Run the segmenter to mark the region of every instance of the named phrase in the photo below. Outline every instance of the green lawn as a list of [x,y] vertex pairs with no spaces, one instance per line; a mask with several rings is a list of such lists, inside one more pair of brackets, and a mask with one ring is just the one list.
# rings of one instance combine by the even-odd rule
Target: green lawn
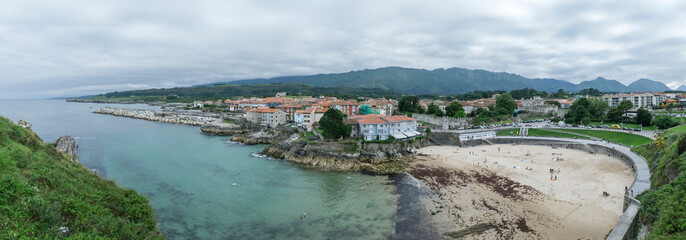
[[652,142],[651,139],[643,136],[622,132],[609,131],[599,130],[592,130],[570,129],[559,129],[563,131],[582,134],[591,136],[603,139],[612,142],[620,143],[629,146],[638,146]]
[[[588,125],[596,125],[594,126],[600,125],[604,125],[611,126],[615,124],[621,126],[623,125],[622,124],[621,122],[619,123],[605,122],[602,124],[599,122],[592,122]],[[624,125],[623,126],[629,128],[639,128],[641,127],[637,124],[629,123],[624,123]],[[652,131],[656,128],[653,126],[643,126],[642,129],[648,131]]]
[[324,131],[321,129],[317,129],[313,130],[320,134],[323,134]]
[[587,139],[591,139],[589,137],[568,133],[563,133],[546,130],[540,129],[529,129],[528,132],[528,136],[534,136],[551,137],[570,138]]
[[518,136],[517,133],[521,130],[519,129],[506,129],[508,130],[503,130],[496,133],[497,136]]
[[679,134],[686,132],[686,125],[682,125],[668,129],[664,132],[663,136],[668,136],[672,135]]

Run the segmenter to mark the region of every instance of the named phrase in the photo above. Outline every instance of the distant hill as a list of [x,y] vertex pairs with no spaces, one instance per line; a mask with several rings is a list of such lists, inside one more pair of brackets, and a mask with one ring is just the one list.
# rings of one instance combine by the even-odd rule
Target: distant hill
[[679,91],[686,91],[686,85],[682,85],[675,90]]
[[313,96],[325,95],[345,98],[364,97],[395,97],[401,94],[390,89],[354,87],[341,86],[325,87],[313,86],[300,83],[274,83],[272,84],[249,84],[245,85],[231,84],[222,84],[210,86],[202,86],[178,88],[171,88],[136,90],[117,92],[112,92],[98,95],[84,99],[68,99],[68,101],[95,102],[139,102],[137,101],[148,102],[162,101],[165,102],[189,102],[197,100],[217,99],[235,97],[258,97],[273,96],[278,92],[287,92],[288,95]]
[[660,92],[673,90],[667,86],[663,83],[661,82],[648,79],[641,78],[627,86],[628,90],[631,91],[643,91]]
[[587,81],[583,81],[576,86],[578,90],[590,88],[594,88],[599,90],[602,92],[627,92],[629,91],[627,87],[621,83],[615,80],[610,80],[600,77],[599,77],[594,80]]
[[321,74],[306,76],[298,76],[278,77],[266,79],[253,79],[233,81],[229,83],[238,84],[291,83],[303,83],[308,85],[325,87],[340,86],[372,88],[388,89],[407,94],[418,94],[451,95],[476,91],[502,90],[507,91],[516,89],[529,88],[550,92],[554,92],[559,89],[576,92],[588,88],[595,88],[604,92],[658,91],[670,90],[664,83],[641,78],[629,87],[615,80],[610,80],[599,77],[594,80],[584,81],[578,84],[562,80],[546,78],[540,78],[531,79],[519,75],[503,72],[494,72],[483,70],[474,70],[459,68],[438,69],[432,70],[393,67],[377,68],[343,73]]

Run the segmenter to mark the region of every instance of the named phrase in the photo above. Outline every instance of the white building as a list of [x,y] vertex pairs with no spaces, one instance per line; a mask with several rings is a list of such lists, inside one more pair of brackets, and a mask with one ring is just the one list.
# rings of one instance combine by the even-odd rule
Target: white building
[[351,133],[351,136],[359,136],[366,140],[385,140],[392,136],[396,139],[403,139],[420,135],[420,133],[416,131],[417,126],[416,123],[416,119],[404,116],[387,116],[376,114],[370,114],[368,115],[361,115],[350,117],[350,119],[355,119],[358,125],[357,129],[359,132]]

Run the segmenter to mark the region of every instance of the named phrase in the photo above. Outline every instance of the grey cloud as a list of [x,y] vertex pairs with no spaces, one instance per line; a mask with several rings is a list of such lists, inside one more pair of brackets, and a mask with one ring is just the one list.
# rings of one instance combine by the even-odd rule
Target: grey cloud
[[602,1],[545,1],[536,3],[512,1],[431,1],[427,2],[385,0],[381,1],[197,1],[192,3],[176,1],[98,2],[63,1],[46,3],[30,1],[3,2],[0,12],[0,98],[32,98],[85,95],[118,90],[182,86],[237,79],[337,72],[388,66],[427,68],[459,67],[516,73],[528,77],[555,78],[578,82],[601,76],[627,83],[643,77],[663,81],[673,87],[686,83],[680,67],[686,65],[686,18],[683,14],[686,4],[674,1],[649,2],[639,1],[608,2]]

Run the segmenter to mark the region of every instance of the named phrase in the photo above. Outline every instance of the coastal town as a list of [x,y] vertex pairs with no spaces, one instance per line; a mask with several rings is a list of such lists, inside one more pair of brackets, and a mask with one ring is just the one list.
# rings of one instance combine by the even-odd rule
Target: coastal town
[[[156,113],[150,110],[102,109],[95,112],[99,113],[131,117],[157,121],[201,126],[210,123],[222,123],[221,119],[245,120],[259,127],[272,129],[281,126],[294,127],[305,133],[310,132],[319,136],[319,121],[329,109],[334,109],[344,114],[346,118],[343,123],[351,127],[351,131],[348,137],[366,140],[406,139],[421,135],[428,128],[437,131],[480,129],[489,129],[516,126],[536,118],[543,118],[551,124],[557,126],[561,124],[575,126],[597,127],[589,121],[570,122],[565,116],[577,99],[594,99],[605,104],[601,107],[605,118],[611,108],[617,108],[621,102],[629,102],[631,106],[622,110],[619,120],[623,122],[635,120],[639,109],[650,111],[651,115],[672,114],[670,110],[677,110],[686,105],[686,94],[672,93],[644,92],[623,94],[605,94],[601,96],[573,95],[567,98],[559,98],[535,96],[530,98],[513,99],[515,104],[514,113],[499,119],[499,121],[477,122],[478,112],[488,109],[494,109],[500,93],[487,98],[463,100],[418,99],[417,104],[421,111],[412,112],[400,108],[399,103],[402,99],[377,99],[371,98],[341,99],[326,96],[312,97],[288,96],[286,92],[278,92],[272,97],[253,97],[249,98],[196,101],[191,104],[165,104],[163,113]],[[448,116],[450,104],[459,106],[451,113],[459,113],[454,116]],[[621,125],[622,130],[639,130]],[[612,124],[601,126],[613,130]],[[468,137],[494,136],[482,134]],[[595,112],[592,120],[600,119]]]
[[[684,132],[682,107],[686,102],[686,94],[649,92],[597,94],[567,93],[562,96],[536,93],[527,97],[513,98],[519,93],[515,90],[510,92],[500,92],[487,97],[468,100],[406,96],[396,98],[358,98],[341,99],[329,96],[290,96],[284,91],[269,97],[232,98],[197,101],[190,103],[153,103],[161,106],[162,111],[103,107],[92,112],[103,114],[169,123],[200,126],[203,134],[231,136],[231,141],[246,144],[269,144],[257,156],[282,159],[300,166],[328,171],[358,171],[374,174],[398,174],[407,172],[423,183],[432,200],[421,200],[422,208],[432,213],[422,217],[440,227],[443,235],[479,234],[486,236],[501,235],[500,231],[508,231],[506,235],[514,238],[575,237],[580,229],[595,229],[584,234],[591,238],[602,238],[610,228],[617,238],[628,234],[640,205],[634,196],[649,189],[649,171],[643,158],[632,152],[635,147],[661,141],[662,137]],[[580,172],[595,172],[622,180],[608,185],[597,179],[587,179]],[[466,203],[452,207],[474,211],[462,211],[461,215],[443,212],[445,201]],[[572,212],[564,214],[548,210],[532,211],[535,204]],[[558,221],[577,226],[563,231],[560,227],[548,225],[548,221]],[[592,226],[580,224],[590,217],[580,213],[597,212],[592,218],[600,223]],[[473,198],[489,192],[503,195],[485,197],[485,202],[473,202]],[[586,188],[576,188],[573,195],[563,189],[572,189],[575,181],[584,181]],[[491,220],[487,225],[469,225],[474,219]],[[531,175],[549,175],[549,181],[535,178]],[[594,169],[597,164],[610,167],[600,170]],[[541,200],[541,195],[552,197],[553,201]],[[578,165],[585,158],[595,159]],[[513,188],[503,193],[499,188]],[[466,191],[474,195],[461,195]]]

